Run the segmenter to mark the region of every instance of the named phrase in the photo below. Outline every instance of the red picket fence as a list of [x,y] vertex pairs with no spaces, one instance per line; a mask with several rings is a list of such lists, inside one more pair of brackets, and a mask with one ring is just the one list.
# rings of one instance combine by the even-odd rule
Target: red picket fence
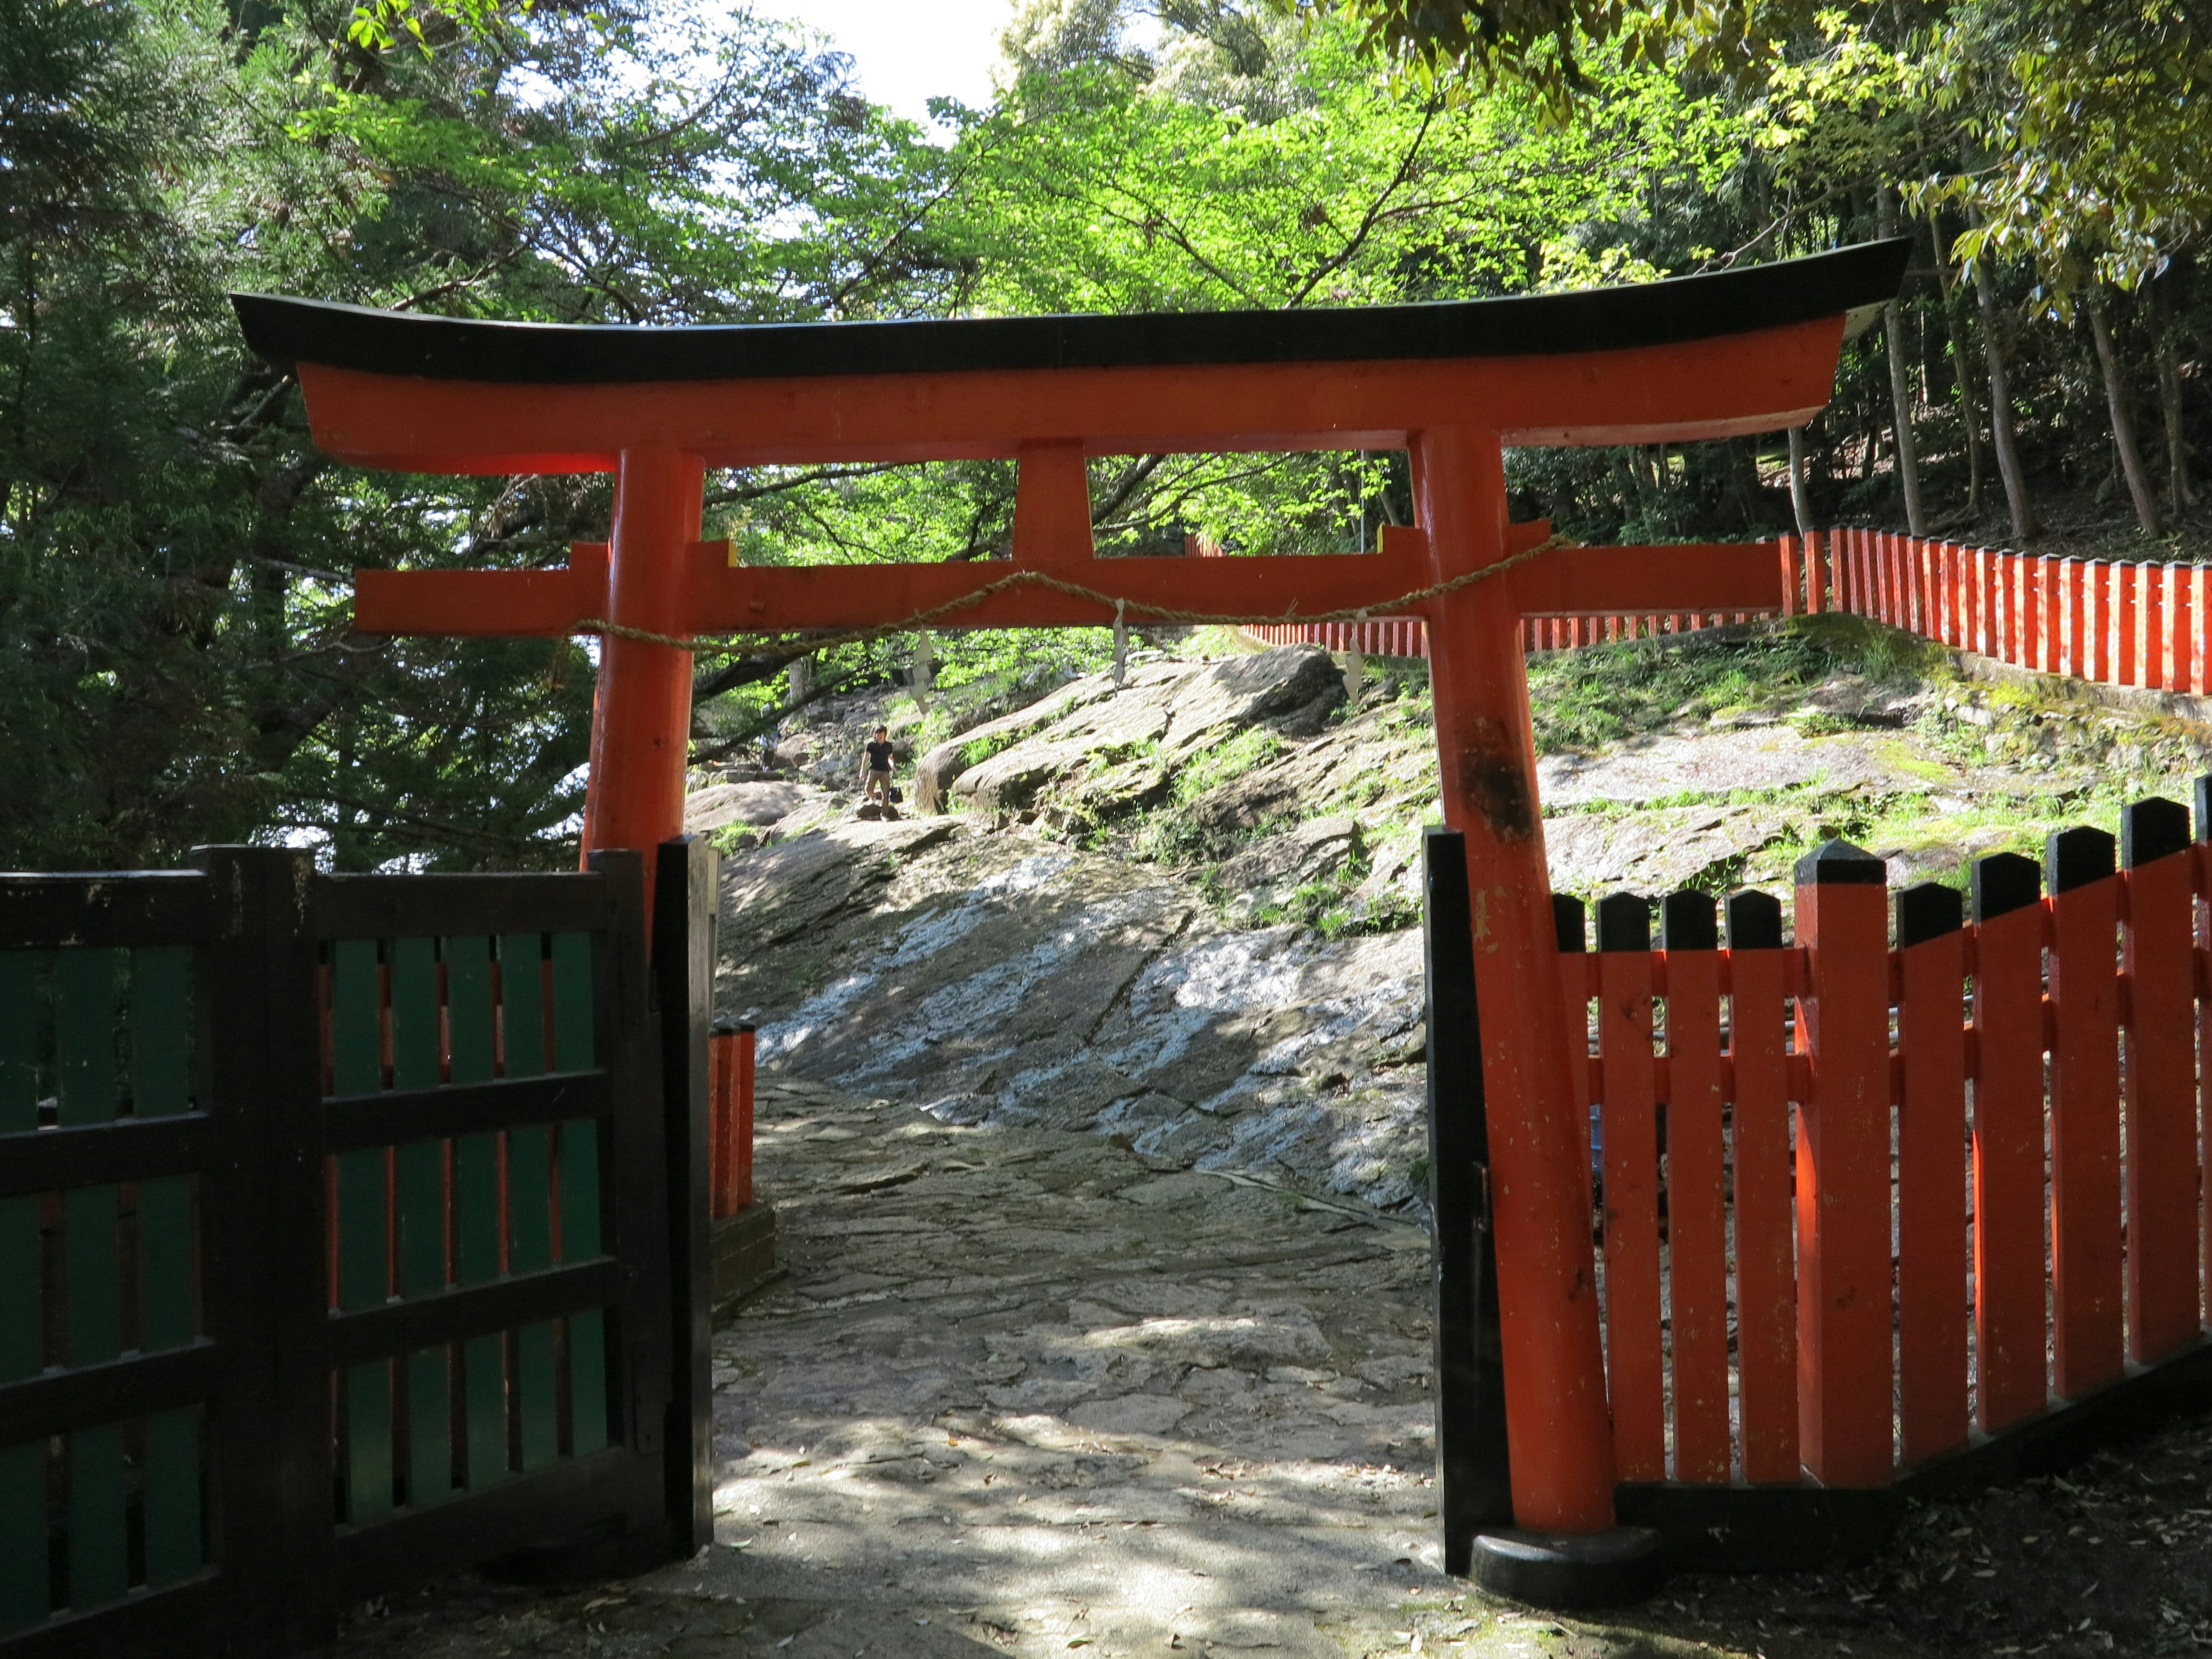
[[[1525,617],[1522,624],[1524,649],[1532,653],[1632,639],[1657,637],[1784,614],[1779,607],[1727,613],[1689,612]],[[1428,653],[1425,623],[1413,617],[1382,617],[1362,621],[1324,623],[1248,625],[1241,631],[1263,645],[1317,644],[1329,650],[1386,657],[1425,658]]]
[[709,1038],[709,1214],[714,1221],[727,1220],[754,1202],[754,1154],[756,1031],[750,1024],[717,1023]]
[[1784,538],[1785,589],[1790,608],[1843,610],[2025,669],[2130,687],[2199,695],[2212,688],[2204,633],[2212,602],[2212,567],[2160,562],[2075,559],[1966,546],[1862,529],[1840,529],[1802,539]]
[[1602,1245],[1601,1291],[1615,1449],[1623,1483],[1815,1483],[1823,1488],[1878,1488],[2109,1389],[2141,1368],[2199,1349],[2212,1217],[2201,1194],[2200,1084],[2212,1090],[2212,848],[2204,842],[2209,781],[2199,785],[2197,842],[2183,806],[2153,799],[2125,809],[2119,841],[2084,827],[2051,836],[2045,866],[2005,853],[1976,861],[1970,906],[1957,890],[1929,883],[1889,893],[1882,861],[1838,842],[1808,856],[1797,868],[1795,943],[1784,943],[1779,902],[1752,891],[1726,900],[1682,891],[1662,900],[1658,949],[1651,948],[1650,902],[1616,893],[1597,905],[1595,951],[1586,949],[1582,902],[1558,897],[1564,996],[1586,1015],[1573,1074],[1592,1115]]
[[[1727,613],[1540,615],[1522,619],[1524,649],[1534,653],[1674,634],[1765,617],[1842,611],[2033,672],[2124,686],[2195,695],[2212,694],[2212,566],[2069,558],[1962,545],[1860,528],[1843,528],[1776,541],[1781,591],[1775,608]],[[1334,651],[1389,657],[1426,657],[1426,625],[1414,617],[1381,617],[1356,622],[1253,626],[1245,634],[1265,644],[1310,643]]]

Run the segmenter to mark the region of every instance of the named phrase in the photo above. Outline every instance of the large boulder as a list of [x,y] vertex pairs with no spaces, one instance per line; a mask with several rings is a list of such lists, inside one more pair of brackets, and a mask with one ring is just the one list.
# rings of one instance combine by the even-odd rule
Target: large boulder
[[1332,877],[1365,852],[1364,840],[1358,822],[1348,816],[1329,816],[1305,821],[1266,839],[1219,866],[1215,877],[1231,917],[1240,919],[1287,902],[1301,886]]
[[821,806],[828,799],[824,790],[793,781],[771,780],[717,784],[694,793],[685,800],[684,829],[687,833],[702,834],[738,824],[759,828],[769,827],[805,808]]
[[1056,790],[1097,768],[1145,755],[1164,773],[1244,728],[1265,722],[1309,734],[1345,696],[1343,676],[1328,653],[1314,647],[1292,646],[1200,664],[1158,663],[1139,665],[1118,690],[1108,674],[1088,676],[1036,705],[972,729],[932,750],[917,768],[916,808],[941,812],[959,805],[994,811],[1030,811],[1047,792]]
[[896,874],[900,860],[947,839],[956,827],[945,823],[904,819],[877,822],[842,820],[744,854],[724,863],[721,897],[726,948],[741,954],[822,933],[837,922],[866,912],[880,888]]

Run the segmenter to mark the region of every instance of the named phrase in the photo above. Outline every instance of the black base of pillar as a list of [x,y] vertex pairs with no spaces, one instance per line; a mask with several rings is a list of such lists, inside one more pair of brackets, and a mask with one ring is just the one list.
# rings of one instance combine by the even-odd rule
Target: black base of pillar
[[1470,1577],[1479,1587],[1493,1594],[1547,1609],[1565,1609],[1615,1605],[1644,1599],[1656,1591],[1664,1577],[1660,1534],[1644,1527],[1619,1527],[1606,1532],[1585,1534],[1553,1534],[1507,1528],[1478,1534],[1474,1541]]

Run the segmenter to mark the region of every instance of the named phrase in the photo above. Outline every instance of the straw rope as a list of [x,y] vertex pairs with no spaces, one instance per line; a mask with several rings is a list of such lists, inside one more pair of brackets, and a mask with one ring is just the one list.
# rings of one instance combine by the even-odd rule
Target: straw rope
[[1283,616],[1255,617],[1246,612],[1212,613],[1188,611],[1105,593],[1040,569],[1019,569],[945,603],[914,613],[897,623],[831,635],[748,632],[678,637],[596,617],[580,619],[569,632],[613,636],[688,651],[743,641],[769,646],[802,642],[809,652],[877,640],[930,626],[1000,593],[1024,586],[1041,586],[1117,611],[1136,611],[1156,622],[1189,625],[1224,624],[1276,625],[1358,621],[1414,606],[1497,576],[1563,546],[1576,544],[1557,534],[1543,542],[1486,566],[1376,604],[1310,614],[1298,614],[1295,603]]

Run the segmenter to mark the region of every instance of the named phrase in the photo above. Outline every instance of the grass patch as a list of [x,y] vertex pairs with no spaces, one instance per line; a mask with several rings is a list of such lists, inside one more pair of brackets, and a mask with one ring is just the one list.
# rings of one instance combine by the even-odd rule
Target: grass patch
[[1015,746],[1030,733],[1025,731],[1008,731],[989,734],[972,739],[962,745],[959,753],[961,770],[969,769]]
[[[1741,637],[1625,641],[1555,654],[1531,661],[1529,673],[1532,710],[1539,752],[1589,751],[1633,735],[1728,712],[1759,711],[1780,715],[1796,707],[1808,691],[1838,672],[1853,672],[1877,684],[1905,686],[1921,678],[1929,653],[1917,643],[1850,617],[1805,617]],[[1803,732],[1817,716],[1797,722]]]
[[1278,734],[1260,726],[1249,727],[1188,763],[1176,775],[1172,797],[1176,805],[1184,805],[1288,752],[1288,746]]

